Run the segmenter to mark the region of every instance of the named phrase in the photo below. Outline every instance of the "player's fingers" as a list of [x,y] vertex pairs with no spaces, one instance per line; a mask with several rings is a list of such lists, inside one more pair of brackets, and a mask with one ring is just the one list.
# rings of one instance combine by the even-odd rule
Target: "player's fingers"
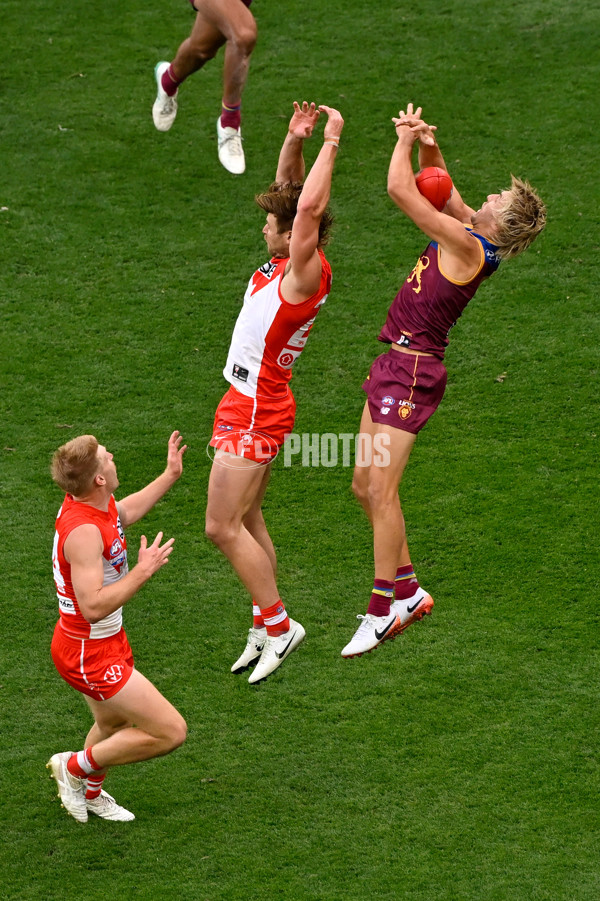
[[142,551],[146,550],[147,546],[147,539],[145,535],[142,535],[140,541],[140,551]]
[[166,551],[171,549],[174,543],[174,537],[166,541],[160,548],[161,551]]
[[163,532],[161,531],[160,530],[153,542],[152,547],[159,547],[163,537]]

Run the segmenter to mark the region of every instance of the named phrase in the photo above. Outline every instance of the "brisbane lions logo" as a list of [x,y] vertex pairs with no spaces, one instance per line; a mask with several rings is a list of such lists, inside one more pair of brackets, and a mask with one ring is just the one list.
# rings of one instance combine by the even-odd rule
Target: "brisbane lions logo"
[[[419,259],[411,274],[407,279],[407,283],[412,284],[414,293],[421,293],[421,281],[423,272],[429,267],[430,261],[426,255],[419,258]],[[416,281],[416,285],[412,283]]]

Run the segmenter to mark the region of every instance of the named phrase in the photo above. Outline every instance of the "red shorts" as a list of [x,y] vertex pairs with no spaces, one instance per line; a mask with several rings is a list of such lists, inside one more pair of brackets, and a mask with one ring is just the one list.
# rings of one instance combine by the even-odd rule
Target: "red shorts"
[[411,354],[391,348],[388,352],[381,355],[373,362],[369,375],[362,386],[366,393],[372,422],[393,427],[416,434],[420,431],[437,408],[443,396],[447,380],[447,374],[443,361],[434,356],[415,353]]
[[231,386],[222,399],[216,411],[212,437],[209,446],[251,460],[261,465],[267,464],[275,458],[287,435],[292,431],[295,419],[296,403],[289,386],[285,395],[281,398],[257,397],[248,397]]
[[113,696],[124,687],[133,672],[134,664],[132,652],[125,632],[122,628],[115,636],[99,639],[88,639],[72,638],[65,633],[59,620],[55,628],[51,646],[51,652],[54,663],[61,677],[76,690],[98,700],[105,700]]

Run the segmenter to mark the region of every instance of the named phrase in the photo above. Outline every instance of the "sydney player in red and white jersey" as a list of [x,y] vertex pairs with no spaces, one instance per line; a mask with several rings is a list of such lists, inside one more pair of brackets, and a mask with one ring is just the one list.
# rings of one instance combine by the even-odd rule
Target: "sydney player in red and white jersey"
[[53,553],[53,568],[60,613],[52,641],[52,658],[62,678],[85,697],[95,720],[80,752],[59,752],[47,763],[56,782],[63,806],[79,822],[87,822],[89,812],[108,820],[128,821],[135,818],[101,788],[108,768],[167,754],[185,741],[186,725],[183,717],[134,666],[133,657],[122,623],[122,608],[153,575],[170,560],[174,539],[161,543],[164,534],[160,531],[150,546],[142,535],[136,566],[129,569],[124,528],[142,518],[173,485],[182,474],[182,456],[186,449],[177,430],[169,437],[166,470],[141,490],[117,502],[113,495],[119,484],[113,456],[93,435],[79,436],[57,450],[51,466],[54,481],[67,493],[57,516]]
[[[337,109],[305,103],[296,104],[279,157],[276,180],[266,192],[255,199],[267,216],[263,231],[270,259],[251,277],[234,331],[224,373],[231,386],[217,409],[211,445],[216,449],[209,482],[206,521],[206,534],[228,558],[252,598],[253,620],[244,652],[231,668],[237,674],[256,664],[248,682],[257,683],[274,671],[305,637],[303,626],[289,617],[276,585],[276,554],[262,515],[262,500],[270,477],[271,463],[294,424],[295,402],[289,386],[293,365],[303,349],[316,317],[328,297],[332,273],[323,252],[332,218],[327,209],[335,160],[344,122]],[[304,140],[310,138],[321,114],[327,116],[322,146],[305,181]]]
[[483,281],[493,274],[502,260],[510,259],[527,248],[545,226],[545,206],[528,183],[513,177],[510,189],[490,195],[478,211],[465,204],[456,188],[443,211],[436,210],[417,190],[412,165],[413,146],[418,143],[420,169],[431,165],[447,169],[433,133],[437,129],[421,120],[421,110],[410,105],[393,120],[397,138],[388,173],[388,193],[398,206],[431,240],[391,305],[386,322],[379,338],[391,348],[375,360],[363,387],[367,395],[359,431],[371,439],[362,445],[363,449],[386,446],[389,460],[357,458],[352,488],[370,520],[374,535],[374,584],[366,615],[351,641],[341,650],[344,657],[357,657],[404,631],[411,623],[432,612],[433,598],[420,587],[411,564],[398,488],[417,435],[442,400],[447,377],[443,359],[449,331]]

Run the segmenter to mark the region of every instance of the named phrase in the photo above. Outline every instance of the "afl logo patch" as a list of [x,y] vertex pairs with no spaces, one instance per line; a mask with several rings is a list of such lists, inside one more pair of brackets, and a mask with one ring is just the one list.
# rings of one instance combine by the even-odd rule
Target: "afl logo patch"
[[382,405],[392,406],[395,404],[395,400],[392,396],[386,395],[382,400]]

